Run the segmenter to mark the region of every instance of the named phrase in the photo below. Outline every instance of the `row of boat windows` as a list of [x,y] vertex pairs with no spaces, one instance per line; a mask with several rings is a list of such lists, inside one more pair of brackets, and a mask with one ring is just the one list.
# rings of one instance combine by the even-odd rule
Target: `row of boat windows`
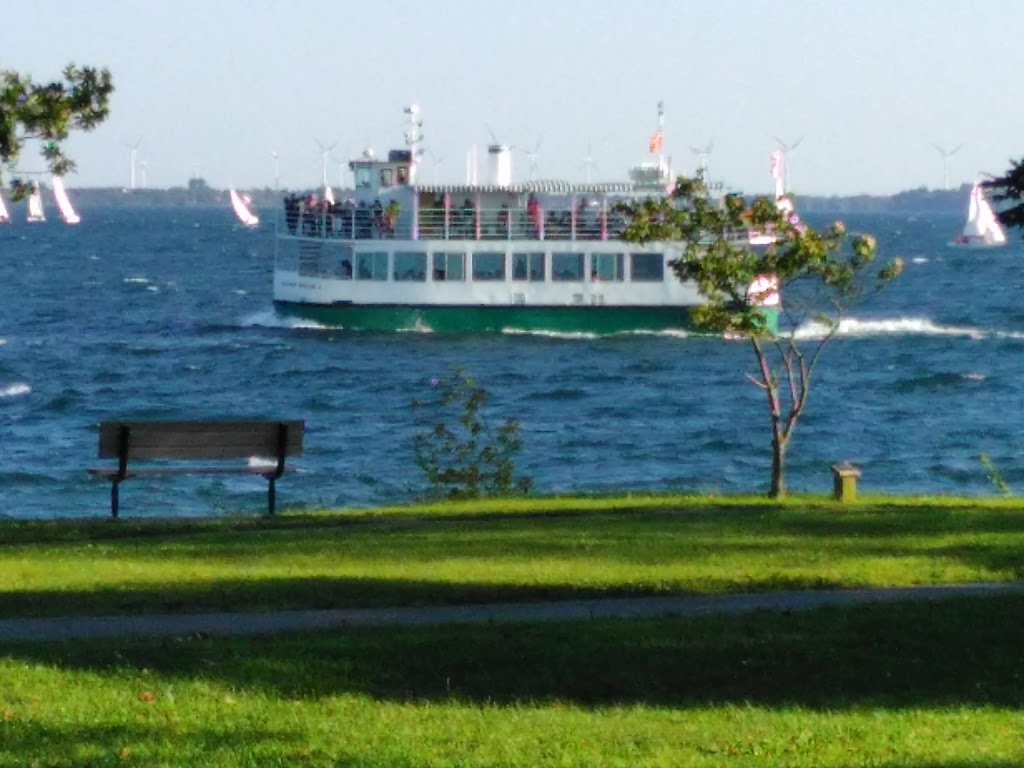
[[[592,281],[623,282],[628,277],[633,282],[663,282],[665,271],[664,255],[659,253],[553,253],[535,252],[527,253],[481,252],[467,253],[433,252],[429,257],[431,279],[435,281],[465,281],[469,276],[474,282],[505,281],[507,275],[517,281],[584,282],[588,276]],[[340,277],[348,279],[387,281],[389,273],[394,281],[423,282],[427,280],[428,254],[421,252],[395,252],[389,270],[389,254],[385,252],[362,252],[355,255],[355,270],[347,258],[341,262]]]

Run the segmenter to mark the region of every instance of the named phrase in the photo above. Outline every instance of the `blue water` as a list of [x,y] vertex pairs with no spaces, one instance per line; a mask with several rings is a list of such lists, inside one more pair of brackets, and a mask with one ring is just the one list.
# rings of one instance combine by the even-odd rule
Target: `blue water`
[[[630,489],[761,492],[767,489],[771,454],[762,393],[745,378],[754,361],[747,343],[669,334],[594,339],[522,335],[449,337],[418,333],[368,334],[294,324],[274,314],[271,298],[273,242],[272,228],[238,229],[227,209],[82,209],[82,225],[12,223],[0,228],[0,410],[2,515],[11,517],[100,516],[108,513],[108,486],[85,471],[96,464],[97,422],[112,418],[288,417],[307,420],[307,452],[278,489],[284,507],[361,506],[416,498],[425,489],[412,459],[412,399],[427,394],[430,380],[463,365],[491,394],[492,423],[513,416],[521,420],[523,447],[517,464],[540,492]],[[893,287],[858,308],[819,364],[808,410],[794,437],[788,464],[790,489],[824,493],[831,489],[830,463],[847,459],[862,466],[861,491],[995,494],[978,455],[987,453],[1010,486],[1024,487],[1024,306],[1020,298],[1024,257],[1019,241],[997,251],[965,253],[947,250],[944,243],[962,224],[955,216],[847,216],[847,225],[876,233],[883,255],[903,255],[906,273]],[[249,477],[134,479],[122,489],[123,515],[190,515],[263,509],[266,485]]]

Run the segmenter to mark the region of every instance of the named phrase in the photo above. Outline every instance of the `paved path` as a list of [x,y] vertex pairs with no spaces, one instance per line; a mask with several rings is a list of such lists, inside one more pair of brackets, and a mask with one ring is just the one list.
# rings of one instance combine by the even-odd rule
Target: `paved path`
[[1024,581],[931,587],[797,591],[688,597],[607,598],[569,601],[400,608],[312,610],[263,612],[44,618],[0,620],[0,641],[51,641],[98,638],[155,637],[195,634],[224,635],[251,635],[291,631],[390,626],[424,626],[450,624],[554,621],[617,617],[692,616],[743,613],[761,609],[787,611],[806,610],[828,605],[850,605],[915,600],[938,600],[962,596],[986,596],[1004,594],[1024,594]]

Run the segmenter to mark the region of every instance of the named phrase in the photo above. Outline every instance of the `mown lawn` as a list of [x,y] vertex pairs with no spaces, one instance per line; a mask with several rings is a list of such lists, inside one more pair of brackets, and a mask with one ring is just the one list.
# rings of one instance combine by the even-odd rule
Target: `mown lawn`
[[1024,511],[1015,500],[875,498],[846,506],[817,498],[794,499],[780,505],[760,498],[626,497],[607,498],[533,499],[292,515],[195,521],[109,520],[0,523],[0,616],[399,606],[636,595],[663,595],[1000,581],[1018,579],[1024,572]]
[[185,637],[165,640],[13,645],[0,648],[0,766],[370,766],[388,768],[459,766],[809,766],[820,767],[887,766],[1007,768],[1024,764],[1024,652],[1020,643],[1024,598],[1005,596],[931,603],[830,608],[796,614],[761,612],[743,616],[348,631],[255,638]]

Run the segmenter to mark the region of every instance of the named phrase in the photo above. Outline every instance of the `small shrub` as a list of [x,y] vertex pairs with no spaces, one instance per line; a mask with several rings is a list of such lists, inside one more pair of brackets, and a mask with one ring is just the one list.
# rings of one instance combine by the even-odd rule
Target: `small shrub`
[[1005,496],[1011,495],[1011,488],[987,453],[982,453],[979,457],[980,462],[985,470],[987,478],[996,490]]
[[421,430],[413,439],[415,461],[426,477],[433,495],[450,498],[470,498],[528,493],[532,481],[527,477],[516,478],[514,459],[521,449],[519,420],[510,418],[496,430],[491,429],[482,410],[488,398],[487,392],[460,368],[447,377],[431,379],[432,396],[425,400],[414,399],[412,403],[417,425]]

